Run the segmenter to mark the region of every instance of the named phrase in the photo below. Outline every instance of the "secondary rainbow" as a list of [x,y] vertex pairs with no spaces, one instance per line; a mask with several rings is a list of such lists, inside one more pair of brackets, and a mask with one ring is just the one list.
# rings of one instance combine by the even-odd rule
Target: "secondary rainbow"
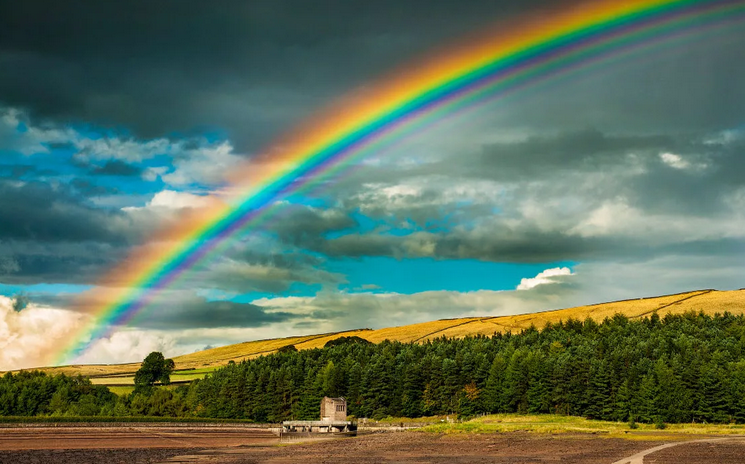
[[496,24],[498,31],[437,54],[407,69],[387,77],[369,91],[354,93],[316,116],[274,144],[230,178],[231,201],[215,199],[212,207],[182,221],[177,228],[162,231],[108,274],[96,289],[83,295],[77,302],[82,306],[93,307],[93,321],[81,329],[69,344],[49,357],[53,364],[60,364],[81,354],[93,342],[128,322],[185,272],[212,254],[238,233],[267,219],[278,201],[349,165],[353,161],[399,139],[414,130],[431,124],[441,118],[490,98],[537,82],[629,48],[642,47],[658,39],[729,21],[738,21],[745,12],[745,0],[594,0],[562,4],[563,10],[537,12],[507,25]]

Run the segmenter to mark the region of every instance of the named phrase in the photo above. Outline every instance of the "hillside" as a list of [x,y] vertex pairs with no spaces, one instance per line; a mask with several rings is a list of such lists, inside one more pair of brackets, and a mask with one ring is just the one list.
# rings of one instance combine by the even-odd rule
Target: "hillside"
[[[745,313],[745,289],[730,291],[700,290],[678,294],[611,302],[579,307],[510,316],[494,316],[448,319],[376,330],[362,329],[326,334],[300,336],[247,342],[215,348],[175,357],[176,371],[172,377],[173,382],[185,382],[202,377],[210,371],[231,361],[237,362],[272,353],[287,345],[293,345],[299,350],[323,347],[327,341],[344,336],[358,336],[375,343],[388,339],[404,342],[421,342],[442,336],[455,338],[478,334],[491,335],[496,332],[518,332],[533,325],[537,328],[571,318],[583,320],[589,317],[599,322],[618,313],[633,319],[645,317],[655,312],[662,317],[668,313],[679,314],[691,311],[702,311],[707,314],[730,312],[734,314]],[[139,367],[139,363],[114,365],[81,365],[44,368],[49,373],[80,374],[93,377],[95,383],[110,385],[132,385],[133,374]]]

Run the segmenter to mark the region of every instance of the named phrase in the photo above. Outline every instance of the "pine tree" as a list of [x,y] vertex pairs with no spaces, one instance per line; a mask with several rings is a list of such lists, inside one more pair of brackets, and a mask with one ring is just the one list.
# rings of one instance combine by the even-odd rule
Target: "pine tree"
[[501,354],[497,354],[494,359],[491,366],[484,391],[482,396],[483,402],[483,411],[491,413],[506,412],[507,408],[507,404],[505,401],[504,388],[506,365],[505,359]]

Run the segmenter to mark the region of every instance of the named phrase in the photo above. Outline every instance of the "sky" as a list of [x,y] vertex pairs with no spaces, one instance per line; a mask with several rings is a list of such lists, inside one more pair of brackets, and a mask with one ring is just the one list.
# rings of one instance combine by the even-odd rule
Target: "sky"
[[[376,328],[471,315],[507,315],[706,288],[726,290],[745,287],[745,51],[745,24],[742,20],[643,47],[472,108],[359,161],[354,169],[309,192],[285,199],[270,222],[242,231],[222,253],[197,266],[134,319],[93,344],[78,361],[93,363],[137,362],[156,349],[168,357],[241,341],[369,327]],[[96,309],[76,304],[76,297],[100,285],[100,278],[159,231],[172,227],[225,192],[228,175],[262,153],[272,142],[328,105],[425,56],[436,56],[468,36],[532,15],[551,1],[427,0],[361,2],[335,1],[224,0],[217,9],[210,2],[186,0],[102,2],[92,0],[0,2],[0,370],[37,366],[89,322]]]

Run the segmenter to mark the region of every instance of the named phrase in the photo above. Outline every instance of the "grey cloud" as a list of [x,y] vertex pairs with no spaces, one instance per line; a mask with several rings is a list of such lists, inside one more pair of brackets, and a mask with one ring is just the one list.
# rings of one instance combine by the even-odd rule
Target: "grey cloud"
[[92,166],[90,169],[90,173],[94,175],[115,176],[138,176],[142,174],[142,169],[119,160],[110,160],[101,166]]
[[218,288],[222,290],[243,293],[253,292],[272,293],[282,293],[288,291],[293,283],[328,285],[334,286],[345,281],[343,276],[326,271],[319,267],[313,267],[301,264],[301,260],[290,265],[278,265],[272,262],[275,255],[270,254],[257,261],[250,261],[226,259],[225,255],[212,261],[204,272],[196,272],[188,279],[192,286],[198,286],[204,288]]
[[113,230],[110,226],[110,220],[121,213],[96,209],[85,205],[68,192],[61,185],[56,188],[39,182],[31,182],[19,185],[0,179],[0,216],[2,223],[0,230],[0,239],[31,240],[45,242],[88,241],[122,242],[124,238],[121,232]]
[[3,283],[14,285],[27,285],[45,283],[88,284],[93,283],[126,256],[127,248],[99,242],[62,242],[52,243],[6,240],[1,240],[0,245],[0,275]]
[[[714,143],[718,134],[609,134],[590,129],[485,146],[482,150],[401,170],[395,165],[372,166],[366,178],[380,183],[366,184],[359,179],[344,180],[338,192],[339,202],[333,214],[345,217],[359,210],[382,224],[369,232],[327,234],[332,229],[317,217],[306,235],[279,235],[293,243],[333,257],[390,256],[398,258],[431,257],[442,259],[476,259],[505,262],[545,262],[569,260],[644,259],[671,254],[709,254],[743,246],[742,212],[733,201],[744,188],[745,153],[742,136]],[[415,222],[409,233],[387,232],[407,220]],[[660,156],[666,152],[679,159],[678,165],[670,165]],[[480,184],[491,191],[478,191]],[[378,192],[388,189],[399,194]],[[291,214],[286,223],[294,223]]]
[[280,298],[264,300],[264,304],[277,310],[285,309],[291,310],[301,316],[292,326],[307,331],[323,331],[386,327],[424,322],[439,318],[475,316],[494,316],[524,313],[564,307],[563,302],[575,298],[579,287],[572,280],[574,276],[558,279],[553,284],[539,285],[528,290],[512,291],[483,291],[469,292],[433,291],[410,294],[330,293],[320,293],[315,296],[290,301]]
[[[629,154],[641,152],[645,154],[652,152],[656,155],[661,150],[673,150],[675,143],[671,137],[663,135],[642,136],[626,135],[614,136],[605,134],[593,128],[581,131],[560,133],[553,137],[547,136],[532,136],[522,141],[502,144],[493,144],[483,147],[479,162],[474,163],[472,174],[478,174],[494,179],[529,179],[533,180],[549,175],[556,175],[557,171],[579,171],[590,172],[625,163]],[[491,170],[485,173],[484,169]]]
[[202,298],[195,297],[175,304],[170,304],[162,299],[145,312],[132,325],[145,329],[176,330],[195,328],[214,328],[231,327],[252,328],[265,326],[270,324],[290,321],[297,316],[286,312],[267,312],[262,307],[247,303],[238,303],[227,301],[208,301]]
[[[161,292],[127,325],[135,328],[172,331],[203,328],[255,328],[296,319],[297,315],[284,311],[261,307],[254,304],[217,300],[209,300],[194,293],[193,289],[185,290],[170,289]],[[27,296],[36,304],[66,309],[77,312],[89,312],[96,307],[81,307],[75,294],[58,294],[32,293]]]
[[0,276],[4,276],[7,274],[14,273],[20,270],[20,267],[17,261],[11,257],[4,256],[0,256]]
[[265,0],[249,2],[229,0],[216,9],[198,0],[149,2],[144,0],[116,3],[81,0],[63,4],[49,0],[31,0],[20,3],[6,2],[0,3],[0,65],[5,71],[0,78],[0,102],[28,109],[37,117],[90,122],[114,126],[126,126],[147,137],[215,128],[227,130],[242,152],[246,145],[258,146],[320,105],[386,71],[441,44],[549,2],[536,0],[519,3],[504,1],[417,0],[404,2],[390,0],[368,3],[328,0],[313,2]]
[[0,176],[4,177],[15,178],[19,178],[27,174],[35,173],[36,169],[34,166],[30,165],[20,164],[15,165],[0,165]]
[[284,242],[296,245],[306,246],[313,242],[321,239],[325,234],[352,228],[358,224],[349,216],[349,212],[332,207],[326,208],[313,208],[297,205],[286,205],[277,221],[273,221],[272,228]]
[[118,190],[114,188],[98,185],[94,183],[89,180],[81,178],[75,178],[69,184],[74,188],[81,194],[85,196],[97,196],[109,194],[114,194],[118,192]]
[[613,238],[585,238],[558,230],[545,232],[526,224],[517,229],[511,229],[504,225],[495,224],[475,231],[458,231],[447,233],[419,233],[403,236],[376,234],[359,234],[347,235],[325,242],[318,250],[331,256],[342,257],[389,256],[401,259],[410,258],[430,257],[440,259],[473,259],[498,262],[522,262],[533,263],[606,258],[611,256],[628,255],[633,252],[638,255],[640,244],[632,240]]

